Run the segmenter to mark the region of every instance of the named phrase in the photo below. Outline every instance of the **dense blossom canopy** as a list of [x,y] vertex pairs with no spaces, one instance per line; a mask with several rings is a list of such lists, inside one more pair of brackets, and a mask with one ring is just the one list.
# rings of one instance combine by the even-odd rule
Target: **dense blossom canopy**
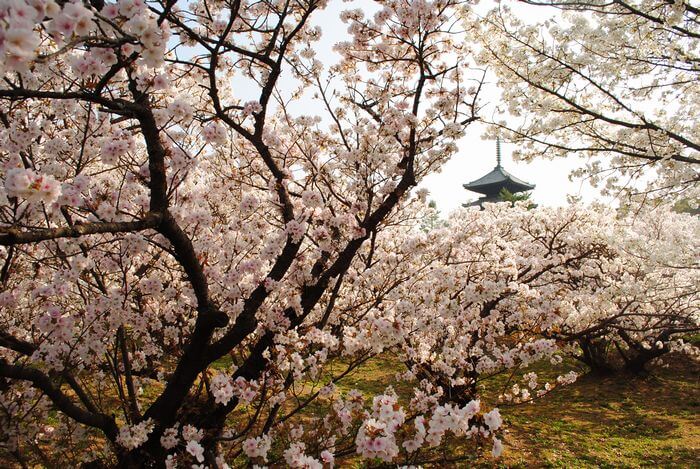
[[[696,264],[687,263],[697,245],[697,220],[671,214],[619,221],[612,213],[578,208],[533,211],[501,204],[456,216],[447,228],[425,233],[418,228],[427,211],[424,192],[410,190],[457,151],[455,141],[477,117],[483,72],[471,67],[458,36],[464,4],[451,0],[383,1],[369,19],[360,9],[343,13],[351,39],[336,46],[341,61],[329,68],[315,58],[314,45],[322,36],[312,20],[324,1],[96,1],[13,0],[0,3],[0,247],[0,446],[22,464],[171,467],[221,467],[250,464],[298,467],[329,467],[342,458],[363,457],[390,463],[420,464],[465,448],[465,438],[497,456],[503,451],[501,411],[480,401],[477,382],[502,370],[520,370],[540,359],[558,361],[585,332],[644,345],[652,338],[666,350],[679,333],[697,328]],[[396,378],[411,391],[388,387],[376,396],[339,388],[342,379],[378,354],[389,354],[407,365]],[[526,372],[520,382],[538,397],[555,385]],[[666,247],[691,231],[696,234],[677,257],[668,257]],[[292,112],[296,100],[315,100],[324,115]],[[656,316],[662,307],[665,319],[639,331],[640,322]],[[508,389],[503,400],[527,401],[527,393]],[[555,382],[570,383],[576,374],[564,373]],[[653,288],[660,277],[668,289]]]
[[636,203],[652,199],[687,198],[697,205],[700,174],[700,146],[698,120],[699,87],[700,13],[696,3],[686,0],[625,0],[612,2],[597,0],[525,0],[547,21],[535,22],[524,20],[506,6],[493,11],[481,20],[468,13],[464,19],[479,39],[481,47],[480,62],[495,73],[503,93],[501,115],[493,129],[518,143],[520,157],[564,157],[577,153],[587,157],[587,165],[577,174],[588,176],[593,183],[602,185],[609,194],[631,196]]
[[[480,383],[499,374],[512,373],[513,388],[501,397],[506,401],[528,401],[549,391],[554,383],[537,382],[537,376],[526,369],[541,359],[558,363],[570,353],[591,367],[597,365],[589,354],[590,343],[616,345],[629,367],[642,369],[648,362],[674,350],[697,355],[696,349],[682,341],[687,334],[700,330],[700,307],[697,234],[700,226],[697,218],[662,210],[622,218],[610,210],[575,207],[526,209],[526,202],[514,208],[506,204],[489,204],[484,211],[470,210],[454,215],[445,227],[430,232],[420,250],[424,267],[412,268],[413,276],[383,300],[395,299],[395,309],[406,331],[401,336],[403,357],[412,375],[442,388],[443,400],[466,402],[478,396]],[[563,373],[557,382],[570,382],[576,375]],[[519,374],[527,385],[516,381]]]
[[[391,461],[397,454],[396,432],[416,420],[390,390],[375,399],[372,413],[365,414],[360,394],[342,398],[332,391],[340,371],[321,372],[341,355],[351,370],[369,357],[354,349],[347,328],[363,305],[345,298],[346,313],[338,314],[335,305],[346,280],[361,277],[388,228],[411,218],[423,201],[407,198],[409,189],[453,154],[465,127],[474,120],[479,84],[458,54],[461,46],[451,38],[458,25],[454,0],[385,2],[371,19],[356,9],[343,14],[352,40],[336,46],[342,60],[327,70],[314,56],[313,45],[322,35],[311,19],[326,4],[317,0],[282,2],[199,1],[185,5],[175,1],[57,2],[50,0],[14,0],[0,5],[2,161],[3,287],[0,375],[13,383],[3,389],[5,446],[20,458],[33,441],[83,441],[91,447],[76,459],[108,461],[114,457],[122,464],[205,464],[216,467],[244,452],[253,462],[266,463],[272,442],[286,446],[282,458],[292,466],[316,466],[348,451]],[[292,417],[316,396],[332,399],[335,412],[307,429],[296,426]],[[316,98],[326,110],[325,117],[292,114],[287,103],[302,96]],[[476,410],[441,430],[463,433],[475,426]],[[47,412],[61,411],[59,423],[47,428]],[[294,86],[278,87],[282,76]],[[426,422],[436,409],[427,409]]]

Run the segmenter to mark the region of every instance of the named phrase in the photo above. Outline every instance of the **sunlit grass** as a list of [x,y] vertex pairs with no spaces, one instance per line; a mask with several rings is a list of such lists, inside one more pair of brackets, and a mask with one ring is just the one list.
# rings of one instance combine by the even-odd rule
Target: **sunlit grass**
[[535,404],[503,410],[508,428],[504,461],[507,465],[529,467],[700,467],[700,381],[697,366],[685,365],[667,369],[655,369],[653,375],[644,379],[626,376],[583,376],[577,383],[552,393]]
[[[682,360],[673,368],[654,368],[650,376],[644,378],[621,375],[604,377],[585,374],[571,386],[557,389],[534,403],[500,408],[506,424],[504,439],[506,450],[502,459],[497,462],[487,456],[461,462],[453,467],[551,467],[556,468],[611,467],[700,467],[700,367]],[[372,360],[343,380],[338,387],[341,392],[356,388],[369,397],[382,392],[390,384],[407,399],[410,386],[396,384],[394,376],[405,369],[401,363],[389,356],[382,356]],[[535,371],[545,380],[553,381],[556,375],[572,368],[573,362],[554,367],[541,365],[524,371]],[[482,387],[485,402],[494,401],[507,377],[498,377]],[[361,467],[356,460],[346,467]]]

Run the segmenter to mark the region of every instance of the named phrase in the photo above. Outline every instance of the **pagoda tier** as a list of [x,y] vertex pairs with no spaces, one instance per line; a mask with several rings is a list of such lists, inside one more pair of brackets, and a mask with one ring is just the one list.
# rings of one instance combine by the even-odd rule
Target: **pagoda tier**
[[498,165],[490,172],[484,176],[474,181],[463,185],[465,189],[485,195],[488,197],[497,197],[502,189],[507,189],[510,193],[515,193],[532,190],[536,187],[535,186],[519,179],[508,172]]
[[477,200],[463,205],[468,206],[482,206],[486,202],[501,202],[500,194],[502,190],[505,189],[512,194],[533,190],[535,185],[526,182],[514,176],[501,167],[501,154],[500,139],[497,139],[496,145],[497,155],[497,165],[492,171],[480,178],[463,185],[464,189],[484,195]]

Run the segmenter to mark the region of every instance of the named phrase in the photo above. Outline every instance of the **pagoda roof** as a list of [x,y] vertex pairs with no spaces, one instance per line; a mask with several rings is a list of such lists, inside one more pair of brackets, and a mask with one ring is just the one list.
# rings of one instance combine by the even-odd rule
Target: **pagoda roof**
[[530,184],[514,176],[501,167],[499,163],[491,172],[480,178],[463,185],[464,189],[483,194],[497,194],[500,190],[504,188],[513,193],[521,192],[531,190],[535,188],[535,184]]

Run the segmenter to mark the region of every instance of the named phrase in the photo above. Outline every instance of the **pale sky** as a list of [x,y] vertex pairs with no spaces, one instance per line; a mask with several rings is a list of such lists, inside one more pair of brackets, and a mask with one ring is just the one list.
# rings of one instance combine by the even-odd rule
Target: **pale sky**
[[[429,198],[435,201],[439,210],[445,215],[460,207],[462,203],[476,199],[481,195],[466,190],[461,186],[490,172],[496,164],[496,141],[481,139],[486,127],[483,123],[468,128],[466,136],[458,142],[459,152],[443,168],[441,172],[432,174],[425,179],[420,186],[429,190],[431,194]],[[569,181],[570,172],[585,165],[585,159],[573,154],[566,158],[546,159],[541,158],[531,162],[514,162],[510,155],[515,148],[510,143],[502,142],[502,166],[513,175],[536,186],[532,193],[532,200],[541,206],[562,206],[568,203],[567,195],[579,197],[582,202],[587,204],[597,200],[604,201],[597,189],[592,188],[588,182],[579,180]],[[524,6],[516,2],[506,2],[522,21],[534,23],[558,14],[558,10],[551,8]],[[487,85],[484,86],[482,102],[492,109],[499,101],[500,92],[493,83],[494,80],[487,77]],[[479,13],[484,14],[496,5],[495,1],[487,0],[477,6]]]
[[[477,124],[469,127],[466,136],[458,142],[459,152],[443,167],[442,171],[428,176],[418,187],[429,189],[429,199],[434,200],[442,214],[446,215],[466,202],[477,199],[479,195],[466,190],[461,186],[486,174],[496,165],[496,141],[481,140],[486,125]],[[502,166],[513,175],[537,186],[532,194],[533,201],[541,206],[559,206],[567,204],[567,195],[580,196],[584,203],[589,203],[597,199],[598,192],[585,181],[569,181],[568,176],[571,171],[583,165],[583,160],[575,156],[551,160],[539,159],[530,163],[512,161],[511,154],[514,148],[508,142],[502,142]],[[371,16],[376,9],[375,5],[365,0],[345,1],[332,0],[326,9],[316,13],[311,24],[322,26],[322,39],[315,45],[316,57],[328,68],[340,58],[333,48],[336,43],[348,40],[347,25],[340,21],[339,15],[344,9],[362,8],[367,16]],[[305,95],[289,107],[293,114],[325,114],[318,102]],[[483,89],[482,104],[488,104],[487,109],[492,109],[498,102],[499,93],[491,79],[491,83]],[[487,1],[480,4],[480,10],[486,11],[495,4]],[[528,10],[522,14],[532,21],[539,19]],[[281,87],[291,83],[282,76]],[[537,9],[536,14],[547,10]]]
[[[467,135],[458,142],[459,152],[443,168],[441,172],[430,175],[419,185],[430,191],[429,199],[433,199],[444,216],[468,201],[478,198],[479,194],[467,191],[462,185],[478,178],[491,171],[496,164],[496,145],[494,141],[480,139],[485,126],[476,125],[467,129]],[[532,194],[533,201],[542,206],[559,206],[567,204],[567,194],[581,196],[584,203],[595,201],[597,192],[586,182],[577,181],[571,182],[568,178],[569,172],[582,165],[583,160],[573,155],[568,159],[559,158],[552,160],[539,159],[530,163],[512,161],[511,156],[512,144],[502,142],[502,166],[513,175],[536,186]]]
[[[477,199],[480,195],[466,190],[461,186],[490,172],[496,164],[496,141],[481,140],[486,126],[479,124],[468,127],[466,136],[458,142],[459,152],[443,168],[441,172],[430,175],[418,186],[430,190],[429,199],[434,200],[442,214],[446,215],[466,202]],[[567,194],[580,196],[585,204],[596,199],[597,192],[587,182],[569,181],[568,176],[571,171],[583,165],[583,160],[575,156],[565,159],[546,160],[540,159],[531,163],[513,162],[511,155],[513,148],[510,143],[502,142],[502,166],[514,176],[536,185],[532,195],[533,201],[542,206],[558,206],[567,204]],[[333,51],[333,45],[348,38],[347,26],[339,20],[338,15],[343,9],[362,8],[367,16],[372,15],[376,7],[369,2],[360,0],[352,2],[331,1],[326,9],[317,15],[314,22],[323,28],[323,36],[317,47],[317,58],[328,65],[335,62],[339,56]],[[498,102],[498,91],[493,84],[485,87],[483,101],[489,103],[491,108]],[[486,0],[479,5],[479,9],[485,12],[495,4]],[[528,11],[523,12],[523,16],[530,16],[533,21],[539,19]],[[543,13],[547,10],[537,9],[536,13]]]

